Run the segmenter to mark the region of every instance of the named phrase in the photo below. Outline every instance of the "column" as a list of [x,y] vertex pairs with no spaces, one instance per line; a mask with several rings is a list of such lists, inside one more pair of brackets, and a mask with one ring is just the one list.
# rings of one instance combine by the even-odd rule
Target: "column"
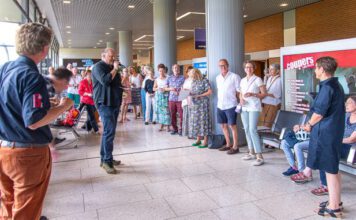
[[127,67],[133,64],[132,45],[132,31],[119,31],[119,57],[121,64]]
[[[218,65],[219,60],[223,58],[228,59],[230,71],[240,75],[242,79],[245,75],[242,66],[244,59],[244,32],[243,9],[243,0],[205,0],[206,15],[207,51],[208,77],[213,89],[213,94],[211,98],[211,104],[213,127],[213,134],[217,135],[221,135],[223,134],[222,130],[217,122],[217,108],[216,110],[217,102],[217,97],[216,78],[220,73]],[[239,140],[239,144],[243,144],[246,143],[244,133],[242,127],[241,118],[238,119]]]
[[283,30],[284,34],[284,46],[292,46],[296,45],[296,33],[295,14],[295,10],[291,10],[283,13],[284,21],[284,26]]
[[167,66],[171,73],[171,66],[177,62],[176,57],[176,0],[154,0],[153,5],[154,34],[154,63],[155,69],[158,64],[162,63]]
[[115,50],[116,52],[117,50],[117,43],[115,42],[106,42],[106,48],[111,48]]

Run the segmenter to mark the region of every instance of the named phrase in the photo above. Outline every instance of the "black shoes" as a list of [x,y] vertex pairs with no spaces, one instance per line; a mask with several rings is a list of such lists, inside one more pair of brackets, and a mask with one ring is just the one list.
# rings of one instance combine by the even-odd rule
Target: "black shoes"
[[56,145],[60,143],[61,143],[67,139],[65,138],[59,138],[55,137],[54,141],[54,145]]

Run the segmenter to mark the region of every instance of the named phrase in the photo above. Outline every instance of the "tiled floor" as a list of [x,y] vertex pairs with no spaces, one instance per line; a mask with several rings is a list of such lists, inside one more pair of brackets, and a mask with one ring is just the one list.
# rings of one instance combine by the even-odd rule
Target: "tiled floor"
[[[327,197],[315,197],[309,191],[318,184],[317,172],[313,182],[305,185],[297,185],[291,182],[288,178],[282,177],[281,173],[288,167],[281,150],[265,154],[266,164],[260,167],[252,167],[251,162],[241,161],[242,154],[229,156],[225,153],[214,150],[189,147],[192,141],[178,136],[172,136],[166,132],[158,132],[158,126],[144,126],[142,122],[132,121],[123,125],[119,125],[115,142],[115,158],[122,160],[124,164],[119,167],[120,174],[114,175],[108,175],[99,166],[99,150],[100,136],[92,136],[83,132],[78,148],[58,150],[53,153],[54,161],[51,181],[46,198],[43,214],[51,219],[62,220],[72,219],[95,220],[158,219],[200,219],[204,220],[227,219],[282,219],[322,219],[313,212],[319,202],[327,199]],[[345,219],[356,219],[356,178],[348,175],[343,174],[343,201],[345,205]]]

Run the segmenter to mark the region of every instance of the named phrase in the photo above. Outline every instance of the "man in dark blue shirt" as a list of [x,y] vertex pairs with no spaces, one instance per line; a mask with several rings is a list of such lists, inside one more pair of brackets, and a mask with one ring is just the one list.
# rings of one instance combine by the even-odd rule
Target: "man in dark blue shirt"
[[123,93],[120,74],[118,72],[119,66],[119,62],[114,60],[115,56],[115,51],[111,48],[106,48],[103,54],[102,60],[95,64],[92,70],[93,84],[93,95],[95,104],[99,112],[103,125],[103,133],[101,143],[101,148],[100,152],[101,158],[101,167],[109,174],[116,174],[118,170],[114,169],[114,165],[119,165],[120,161],[114,160],[112,155],[113,149],[113,141],[114,141],[119,111],[122,100],[122,93]]
[[28,23],[21,26],[16,35],[16,51],[20,56],[17,60],[6,63],[0,67],[0,179],[1,200],[0,219],[39,219],[42,210],[42,206],[48,185],[51,172],[51,157],[48,145],[52,140],[52,136],[48,125],[63,112],[72,106],[73,102],[66,99],[61,100],[58,106],[54,108],[50,108],[50,103],[45,81],[38,71],[37,64],[47,56],[52,36],[52,31],[44,25],[37,23]]

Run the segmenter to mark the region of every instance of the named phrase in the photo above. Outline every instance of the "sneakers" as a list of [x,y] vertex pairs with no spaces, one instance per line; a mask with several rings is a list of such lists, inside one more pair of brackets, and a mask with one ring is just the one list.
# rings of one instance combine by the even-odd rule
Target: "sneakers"
[[178,131],[173,131],[169,134],[174,135],[178,134]]
[[149,125],[149,123],[147,122],[143,123],[146,125]]
[[264,164],[264,159],[262,158],[258,158],[251,164],[254,166],[260,166]]
[[[114,166],[119,166],[121,163],[121,161],[119,160],[113,160],[112,162]],[[100,162],[100,167],[104,166],[103,165],[103,162]]]
[[118,171],[114,168],[112,164],[107,163],[103,162],[101,167],[109,174],[116,174]]
[[249,160],[256,159],[256,156],[252,154],[249,153],[242,157],[243,160]]
[[289,176],[299,173],[299,171],[294,169],[293,167],[289,167],[288,170],[282,173],[284,176]]
[[121,163],[121,161],[119,160],[113,160],[112,162],[114,166],[119,166]]

